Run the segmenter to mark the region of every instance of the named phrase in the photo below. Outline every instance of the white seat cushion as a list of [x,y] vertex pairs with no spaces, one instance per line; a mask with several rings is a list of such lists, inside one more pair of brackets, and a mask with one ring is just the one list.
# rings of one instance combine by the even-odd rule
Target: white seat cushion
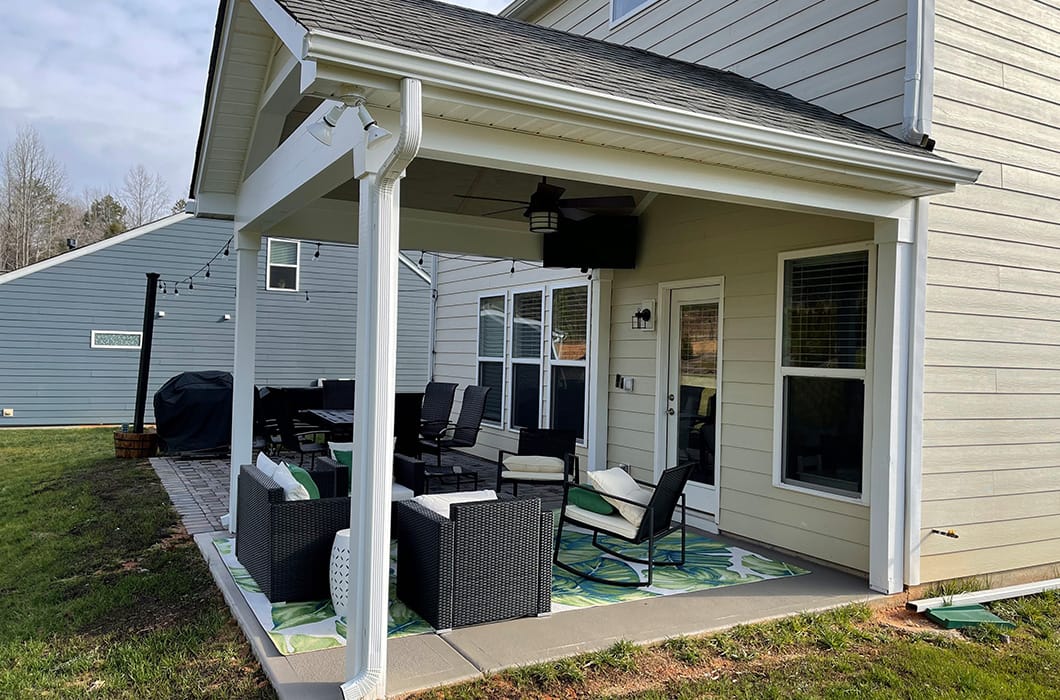
[[404,485],[394,482],[392,485],[392,495],[391,499],[393,502],[404,501],[414,498],[414,492]]
[[504,467],[512,471],[521,472],[563,473],[565,464],[563,459],[555,457],[535,455],[509,455],[502,460]]
[[496,500],[496,493],[492,490],[479,490],[481,491],[462,492],[439,494],[428,494],[416,496],[413,501],[445,518],[450,518],[450,506],[455,503]]
[[587,510],[568,503],[564,511],[567,517],[580,523],[631,539],[635,538],[638,528],[619,515],[604,515]]
[[612,468],[606,470],[589,472],[589,478],[595,488],[607,502],[614,506],[620,515],[636,527],[640,524],[645,512],[645,508],[614,498],[609,498],[609,495],[631,500],[641,504],[646,504],[650,501],[653,491],[643,488],[630,476],[623,470],[619,468]]
[[506,469],[502,471],[502,479],[509,480],[541,481],[546,482],[562,482],[564,477],[564,473],[546,472],[522,471],[515,471]]

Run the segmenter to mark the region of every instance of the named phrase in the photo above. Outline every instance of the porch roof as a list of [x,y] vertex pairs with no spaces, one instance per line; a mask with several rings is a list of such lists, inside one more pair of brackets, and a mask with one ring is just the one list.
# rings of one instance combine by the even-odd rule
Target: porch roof
[[431,0],[277,0],[307,30],[331,32],[356,39],[624,98],[739,122],[780,129],[901,154],[944,160],[924,149],[816,105],[734,73],[669,58],[637,49]]

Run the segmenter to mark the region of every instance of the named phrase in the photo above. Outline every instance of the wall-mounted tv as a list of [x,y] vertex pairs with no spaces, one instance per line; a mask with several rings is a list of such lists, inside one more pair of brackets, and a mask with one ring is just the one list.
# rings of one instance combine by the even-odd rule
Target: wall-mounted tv
[[636,265],[639,233],[639,218],[634,216],[595,215],[580,221],[561,219],[559,230],[555,233],[543,235],[543,263],[544,267],[633,269]]

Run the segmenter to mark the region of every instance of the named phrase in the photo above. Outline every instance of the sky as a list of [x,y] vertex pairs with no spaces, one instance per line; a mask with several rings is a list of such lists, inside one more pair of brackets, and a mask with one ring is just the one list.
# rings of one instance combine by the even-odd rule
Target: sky
[[[119,192],[126,171],[139,163],[168,182],[172,200],[187,196],[200,122],[218,4],[218,0],[17,0],[5,4],[4,19],[0,26],[0,153],[8,148],[21,126],[35,127],[50,154],[66,168],[68,193],[78,198],[88,191]],[[463,0],[454,3],[495,13],[508,4],[505,0]]]

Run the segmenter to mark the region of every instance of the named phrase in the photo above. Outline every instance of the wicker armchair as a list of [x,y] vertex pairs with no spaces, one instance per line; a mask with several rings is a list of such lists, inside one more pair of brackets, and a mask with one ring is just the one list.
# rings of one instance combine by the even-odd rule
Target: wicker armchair
[[526,616],[549,614],[551,607],[552,558],[552,512],[542,512],[539,498],[507,501],[487,501],[453,504],[449,520],[411,500],[394,504],[394,521],[398,538],[397,596],[436,629],[441,630]]
[[[245,465],[240,469],[237,514],[236,556],[271,602],[327,599],[329,595],[328,565],[334,536],[337,531],[350,526],[350,501],[348,497],[323,497],[317,500],[285,501],[283,489],[254,466]],[[310,473],[324,495],[335,493],[335,474],[333,470],[318,468]]]

